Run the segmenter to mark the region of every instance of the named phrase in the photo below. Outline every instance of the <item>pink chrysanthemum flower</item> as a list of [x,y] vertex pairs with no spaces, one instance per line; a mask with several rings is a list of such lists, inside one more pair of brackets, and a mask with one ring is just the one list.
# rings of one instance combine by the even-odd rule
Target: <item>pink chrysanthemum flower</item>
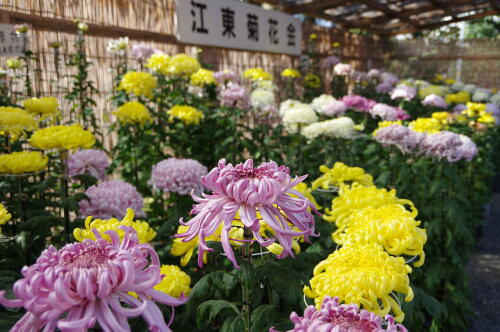
[[[385,321],[380,317],[366,310],[360,310],[356,304],[345,304],[339,305],[339,300],[337,297],[333,298],[327,296],[322,300],[321,309],[317,310],[314,306],[308,306],[304,312],[304,317],[300,317],[297,313],[292,312],[290,319],[295,327],[287,332],[316,332],[320,331],[329,332],[406,332],[407,330],[402,324],[396,324],[393,317],[389,315],[385,316]],[[277,332],[274,328],[270,328],[270,332]]]
[[242,222],[252,233],[257,242],[266,247],[274,243],[274,238],[263,238],[260,232],[260,217],[272,229],[283,249],[282,253],[277,257],[282,258],[293,254],[292,249],[293,237],[302,236],[307,241],[309,236],[317,236],[314,232],[315,222],[311,210],[316,212],[314,205],[298,191],[291,189],[305,179],[307,175],[291,179],[290,170],[285,166],[279,166],[274,162],[265,162],[254,169],[252,159],[234,166],[226,163],[225,159],[221,159],[217,167],[211,170],[208,175],[202,178],[202,184],[214,193],[200,197],[192,196],[197,203],[191,211],[196,216],[187,222],[180,220],[181,224],[189,227],[185,233],[177,234],[176,237],[183,238],[183,242],[188,242],[198,237],[198,264],[202,267],[204,252],[213,250],[206,245],[206,238],[214,234],[222,223],[221,239],[224,251],[236,268],[239,268],[229,240],[229,232],[238,211]]
[[133,185],[119,180],[112,181],[106,181],[90,187],[86,190],[85,195],[89,197],[89,201],[85,199],[79,202],[80,211],[80,215],[85,217],[90,216],[101,219],[108,219],[113,218],[122,219],[125,215],[128,207],[133,209],[136,216],[141,217],[147,216],[143,210],[144,204],[144,199]]
[[162,190],[166,192],[176,192],[182,195],[186,195],[192,191],[199,195],[203,191],[203,187],[201,183],[201,177],[206,175],[208,172],[207,168],[194,159],[186,159],[168,158],[168,159],[161,161],[153,167],[149,183],[156,189]]
[[[157,254],[149,244],[140,244],[134,229],[126,226],[119,226],[126,233],[122,242],[115,231],[106,231],[112,242],[105,240],[97,229],[93,230],[96,237],[95,241],[88,239],[82,242],[68,244],[59,250],[52,246],[46,249],[33,265],[24,267],[21,272],[24,277],[15,283],[13,289],[16,299],[5,299],[5,291],[0,291],[0,303],[7,307],[23,307],[28,312],[12,327],[11,331],[54,331],[56,328],[64,332],[83,332],[97,324],[105,332],[131,331],[127,319],[142,315],[149,326],[150,331],[170,331],[156,302],[172,306],[184,304],[187,300],[184,296],[175,298],[152,288],[162,280],[160,272],[160,262]],[[138,298],[127,294],[134,291]]]
[[100,150],[92,149],[78,151],[70,155],[68,159],[68,173],[70,177],[74,176],[88,173],[94,177],[100,180],[105,180],[105,172],[109,165],[109,161],[107,156],[105,152]]
[[342,100],[348,108],[364,112],[369,112],[377,103],[376,101],[369,99],[359,95],[351,94],[353,95],[347,95],[342,98]]

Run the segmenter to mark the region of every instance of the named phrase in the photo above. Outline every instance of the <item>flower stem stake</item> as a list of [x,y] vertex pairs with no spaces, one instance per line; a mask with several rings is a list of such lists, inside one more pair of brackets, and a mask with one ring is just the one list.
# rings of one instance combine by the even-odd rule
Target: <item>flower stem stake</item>
[[63,215],[64,219],[65,237],[65,242],[68,243],[70,242],[70,224],[69,209],[67,203],[67,199],[69,195],[68,184],[68,150],[64,150],[60,152],[60,155],[62,171],[60,181],[61,179],[61,193],[63,200]]
[[[242,310],[244,325],[244,332],[250,332],[251,328],[251,323],[250,319],[251,315],[250,308],[250,284],[251,280],[249,280],[250,274],[242,272]],[[251,248],[253,241],[253,236],[252,231],[248,228],[244,226],[244,231],[243,235],[244,239],[244,243],[242,247],[242,253],[243,259],[246,264],[245,269],[248,269],[248,266],[250,266],[252,257]]]

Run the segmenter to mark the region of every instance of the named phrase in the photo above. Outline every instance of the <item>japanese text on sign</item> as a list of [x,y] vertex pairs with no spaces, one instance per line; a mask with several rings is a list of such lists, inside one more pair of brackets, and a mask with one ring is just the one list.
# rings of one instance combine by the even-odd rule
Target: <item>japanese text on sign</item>
[[6,24],[0,24],[0,56],[19,56],[23,54],[24,46],[23,38],[19,37],[15,31],[14,25]]
[[265,10],[257,6],[233,0],[176,0],[176,15],[177,37],[179,41],[191,44],[223,47],[230,48],[300,55],[301,51],[302,27],[300,20],[280,12]]

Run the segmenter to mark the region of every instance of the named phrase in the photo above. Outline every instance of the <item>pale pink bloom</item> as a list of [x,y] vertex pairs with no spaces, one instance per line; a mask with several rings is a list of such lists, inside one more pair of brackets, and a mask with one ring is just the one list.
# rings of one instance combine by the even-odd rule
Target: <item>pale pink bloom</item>
[[245,87],[240,85],[236,83],[229,82],[226,87],[220,90],[219,95],[220,100],[222,105],[227,106],[233,106],[231,107],[239,106],[244,109],[249,108],[250,98],[249,93]]
[[378,116],[380,118],[385,121],[393,121],[397,120],[397,112],[395,108],[389,105],[381,103],[377,103],[370,111],[370,114],[374,117]]
[[133,209],[138,217],[145,217],[146,215],[143,210],[144,204],[144,199],[133,185],[119,180],[107,181],[90,187],[85,191],[85,195],[89,197],[89,200],[85,199],[79,202],[80,209],[79,211],[80,215],[85,217],[90,216],[101,219],[105,219],[116,218],[120,219],[124,217],[128,208]]
[[380,81],[382,82],[393,86],[399,82],[399,80],[395,74],[388,72],[383,72],[380,76]]
[[337,64],[341,62],[340,61],[336,56],[331,55],[323,59],[320,64],[320,68],[324,70],[327,69],[329,69],[333,67]]
[[[385,320],[373,313],[359,308],[356,304],[343,304],[339,305],[339,301],[338,297],[332,298],[329,296],[325,296],[322,302],[320,310],[317,310],[313,305],[309,306],[305,309],[303,318],[293,311],[289,318],[295,327],[287,332],[407,332],[407,330],[403,325],[395,323],[394,318],[390,315],[386,315]],[[269,332],[278,332],[272,327]]]
[[410,153],[408,152],[418,153],[420,148],[420,144],[422,143],[426,136],[425,134],[414,131],[405,126],[396,124],[390,126],[378,129],[374,139],[383,145],[388,146],[394,145],[404,153]]
[[105,152],[100,150],[92,149],[82,150],[76,152],[69,155],[68,162],[68,175],[71,177],[84,174],[89,174],[101,181],[105,179],[105,173],[110,164],[107,156]]
[[217,82],[221,84],[224,84],[228,82],[238,83],[240,80],[240,76],[235,72],[231,70],[222,70],[214,73],[214,77]]
[[410,115],[404,110],[399,107],[394,107],[395,111],[396,109],[397,116],[397,120],[406,120],[410,118]]
[[468,108],[467,107],[465,104],[458,104],[456,105],[455,105],[452,111],[454,112],[452,113],[460,113]]
[[444,109],[448,108],[448,104],[446,103],[445,99],[440,96],[434,94],[430,94],[424,98],[421,103],[426,106],[431,106]]
[[389,93],[394,87],[392,84],[383,82],[377,85],[375,89],[377,93]]
[[348,108],[364,112],[369,112],[377,103],[376,101],[357,95],[353,94],[351,95],[347,95],[342,98],[342,100]]
[[153,167],[149,183],[156,189],[162,190],[166,192],[175,192],[184,195],[191,193],[193,191],[199,195],[203,191],[203,187],[201,183],[201,177],[207,174],[207,168],[194,159],[186,159],[168,158],[168,159],[161,161]]
[[335,75],[337,75],[346,76],[350,74],[353,69],[352,68],[350,64],[347,64],[339,63],[334,66],[334,71]]
[[463,145],[463,141],[459,134],[458,134],[445,130],[435,134],[427,135],[425,139],[421,145],[422,151],[428,156],[432,157],[436,157],[439,159],[446,159],[448,162],[453,163],[465,158],[465,155],[469,156],[470,155],[469,151],[462,153],[461,146]]
[[151,55],[157,52],[154,48],[148,45],[144,44],[137,44],[132,46],[132,53],[136,58],[140,60],[144,60],[148,59]]
[[353,70],[352,72],[351,70],[350,77],[351,79],[356,82],[364,81],[368,81],[369,77],[368,77],[367,73],[359,71]]
[[[105,332],[124,332],[131,331],[128,321],[130,317],[143,316],[151,331],[171,331],[165,321],[160,309],[155,302],[173,306],[184,304],[187,300],[182,294],[180,298],[175,298],[152,288],[164,278],[160,273],[160,262],[157,254],[149,243],[140,244],[135,229],[125,226],[119,226],[125,233],[122,242],[115,231],[105,232],[111,239],[111,243],[104,239],[97,229],[93,229],[96,240],[87,239],[82,242],[68,244],[59,250],[52,246],[43,251],[34,265],[22,267],[23,278],[14,283],[13,290],[16,299],[6,299],[4,290],[0,292],[0,302],[4,307],[17,308],[23,307],[27,311],[21,319],[12,327],[11,331],[28,332],[59,330],[63,332],[83,332],[98,325]],[[131,296],[128,292],[134,292],[138,298]]]
[[400,84],[394,88],[391,93],[391,99],[398,99],[402,98],[403,99],[410,100],[414,98],[417,92],[417,90],[413,87],[408,86],[404,84]]
[[255,240],[265,247],[273,243],[275,238],[264,238],[260,233],[260,221],[257,215],[259,211],[263,221],[272,229],[283,250],[279,258],[283,258],[289,255],[293,256],[292,245],[293,237],[302,236],[307,241],[309,236],[317,236],[314,232],[315,222],[310,210],[316,212],[314,205],[298,191],[291,189],[304,180],[306,176],[291,178],[289,169],[285,166],[279,166],[274,162],[265,162],[254,169],[252,159],[234,166],[221,159],[217,167],[211,170],[208,175],[202,178],[202,183],[205,188],[212,190],[212,194],[202,194],[202,197],[192,196],[197,203],[190,212],[195,216],[187,222],[180,220],[181,224],[189,227],[185,233],[174,235],[186,242],[198,238],[198,263],[201,268],[203,264],[203,256],[206,251],[214,251],[206,244],[206,238],[216,232],[222,223],[221,239],[224,252],[235,267],[239,269],[228,235],[238,211],[242,223],[252,232]]
[[339,100],[334,100],[327,104],[326,106],[319,110],[319,113],[329,116],[341,116],[346,112],[347,108],[346,104],[343,101]]
[[380,74],[380,70],[373,68],[374,69],[370,69],[367,74],[368,76],[369,77],[373,79],[375,78],[379,78]]

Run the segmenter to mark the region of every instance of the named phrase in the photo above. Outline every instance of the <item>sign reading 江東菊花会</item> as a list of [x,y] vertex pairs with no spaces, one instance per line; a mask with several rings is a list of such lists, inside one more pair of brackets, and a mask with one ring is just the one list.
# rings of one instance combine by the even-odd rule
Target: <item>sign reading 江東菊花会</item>
[[15,33],[15,25],[9,24],[0,24],[0,56],[18,56],[23,55],[25,41]]
[[301,51],[302,27],[301,20],[277,11],[265,10],[257,6],[233,0],[176,0],[176,15],[177,37],[180,42],[198,45],[214,46],[247,50],[253,50],[277,53],[300,55]]

